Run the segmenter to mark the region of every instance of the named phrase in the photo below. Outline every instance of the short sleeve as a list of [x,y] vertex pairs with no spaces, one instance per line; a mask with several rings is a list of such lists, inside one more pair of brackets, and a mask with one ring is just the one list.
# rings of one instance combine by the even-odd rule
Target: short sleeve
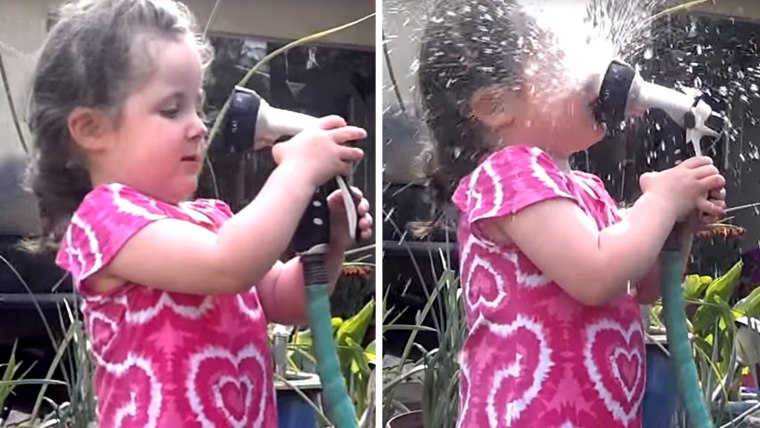
[[478,233],[474,224],[483,219],[496,218],[514,214],[534,204],[556,198],[563,198],[578,201],[569,187],[566,175],[558,167],[555,161],[547,154],[538,148],[526,146],[509,146],[492,154],[469,175],[462,180],[453,197],[453,201],[460,211],[464,220],[470,225],[473,233]]
[[233,213],[228,204],[220,200],[214,199],[197,199],[191,203],[191,208],[196,210],[202,213],[208,217],[219,227],[233,216]]
[[88,194],[72,217],[71,223],[64,237],[56,259],[57,264],[72,274],[75,284],[81,289],[82,282],[109,264],[129,239],[146,226],[158,220],[169,218],[168,214],[152,199],[126,186],[118,184],[110,184],[95,188]]

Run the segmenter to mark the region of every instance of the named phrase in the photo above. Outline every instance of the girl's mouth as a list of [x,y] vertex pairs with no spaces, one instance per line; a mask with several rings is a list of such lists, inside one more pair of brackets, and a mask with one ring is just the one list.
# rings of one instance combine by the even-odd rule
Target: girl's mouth
[[185,156],[181,158],[181,161],[194,162],[198,162],[200,161],[199,156],[195,155],[188,155],[190,156]]

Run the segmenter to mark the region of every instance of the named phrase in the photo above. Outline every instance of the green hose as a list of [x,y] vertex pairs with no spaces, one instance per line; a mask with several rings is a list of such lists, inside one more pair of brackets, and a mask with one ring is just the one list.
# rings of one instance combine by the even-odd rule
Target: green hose
[[321,381],[324,400],[324,405],[328,419],[338,428],[357,428],[357,422],[356,411],[350,398],[341,372],[332,330],[330,305],[328,289],[328,276],[326,266],[326,258],[324,253],[313,253],[301,255],[307,294],[309,326],[312,334],[312,345],[317,364],[317,371]]
[[664,247],[661,255],[662,271],[662,283],[663,319],[666,329],[669,350],[675,373],[677,389],[691,428],[715,428],[705,402],[702,397],[696,365],[693,358],[691,344],[688,334],[682,286],[682,281],[684,272],[683,263],[684,258],[679,248],[678,238],[684,224],[677,224]]

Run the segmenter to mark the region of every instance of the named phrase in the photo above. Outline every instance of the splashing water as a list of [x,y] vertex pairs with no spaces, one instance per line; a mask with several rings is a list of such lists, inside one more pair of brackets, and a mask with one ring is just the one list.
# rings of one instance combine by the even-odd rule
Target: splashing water
[[[554,59],[558,70],[549,85],[552,93],[560,94],[577,89],[589,73],[602,73],[611,59],[618,58],[634,66],[646,80],[668,87],[699,89],[707,103],[730,119],[729,139],[723,146],[705,150],[723,170],[728,181],[729,207],[758,202],[757,183],[760,179],[760,150],[757,143],[760,138],[760,54],[758,47],[760,25],[717,14],[700,15],[691,10],[654,16],[666,8],[684,3],[670,0],[517,0],[541,27],[553,35],[554,48],[541,52],[525,52],[528,58],[549,57]],[[607,180],[612,194],[622,201],[631,201],[637,193],[637,176],[644,172],[666,168],[688,155],[682,130],[673,126],[667,118],[655,111],[650,113],[646,120],[627,123],[621,135],[616,129],[608,142],[599,143],[599,151],[606,151],[609,159],[585,164],[585,168]],[[395,69],[400,94],[408,102],[418,100],[415,75],[419,65],[417,45],[436,1],[384,0],[384,27],[391,63],[385,66]],[[395,85],[385,78],[387,100],[396,100],[391,89]],[[760,239],[760,230],[756,235],[750,227],[746,241],[753,244]],[[741,217],[759,215],[749,209],[737,214],[736,222],[743,223]],[[478,5],[478,1],[462,0],[461,5]],[[600,170],[599,165],[605,162],[613,164]],[[497,4],[494,0],[482,4]]]

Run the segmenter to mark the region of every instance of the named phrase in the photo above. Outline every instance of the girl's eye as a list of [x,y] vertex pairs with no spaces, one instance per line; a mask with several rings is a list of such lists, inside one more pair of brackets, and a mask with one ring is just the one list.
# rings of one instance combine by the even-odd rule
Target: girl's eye
[[173,119],[174,118],[176,118],[179,112],[179,108],[175,107],[169,107],[171,108],[164,109],[160,112],[162,116]]

